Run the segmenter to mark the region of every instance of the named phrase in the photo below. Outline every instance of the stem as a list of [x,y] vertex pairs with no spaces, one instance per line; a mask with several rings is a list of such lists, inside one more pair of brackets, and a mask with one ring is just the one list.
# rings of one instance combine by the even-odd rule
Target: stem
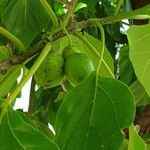
[[50,17],[55,27],[58,27],[58,20],[55,14],[50,6],[46,0],[40,0],[40,1],[42,5],[45,9]]
[[68,11],[64,20],[63,24],[63,28],[65,28],[69,20],[73,14],[76,4],[78,1],[79,0],[71,0],[68,10]]
[[119,11],[124,0],[118,0],[118,2],[115,9],[114,14],[115,15],[117,15]]
[[5,37],[12,41],[21,51],[24,51],[25,49],[25,47],[21,41],[16,37],[12,34],[2,27],[0,25],[0,33]]
[[4,115],[7,111],[8,106],[12,104],[11,103],[15,100],[16,97],[19,93],[28,80],[30,79],[39,67],[47,55],[51,49],[52,46],[51,43],[47,43],[44,48],[43,50],[37,59],[32,67],[24,77],[17,87],[16,87],[8,97],[4,103],[3,102],[2,113],[0,115],[0,122],[1,122]]

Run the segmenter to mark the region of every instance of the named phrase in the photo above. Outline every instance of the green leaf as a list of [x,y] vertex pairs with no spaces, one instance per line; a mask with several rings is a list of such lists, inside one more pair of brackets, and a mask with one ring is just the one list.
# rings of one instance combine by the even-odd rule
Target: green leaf
[[134,127],[134,125],[131,125],[129,128],[129,141],[128,150],[146,150],[146,145],[142,138],[138,135],[138,133],[137,126]]
[[130,88],[133,93],[135,97],[135,102],[137,106],[141,106],[150,104],[150,98],[146,92],[145,91],[145,90],[138,80],[135,81],[135,82],[131,84]]
[[54,143],[43,134],[30,124],[23,119],[22,120],[22,115],[12,110],[9,110],[2,123],[0,126],[0,141],[1,149],[6,150],[14,149],[17,150],[25,150],[23,149],[30,150],[37,150],[46,149],[55,150],[59,150],[55,143]]
[[76,12],[80,10],[83,8],[87,7],[87,5],[86,4],[82,2],[78,2],[76,7],[74,11],[75,12]]
[[[63,51],[65,47],[69,46],[70,42],[69,44],[69,40],[67,36],[62,37],[64,38],[60,38],[53,43],[53,50],[58,52],[61,53],[63,52],[61,51]],[[80,52],[81,50],[82,48],[83,50],[83,45],[81,41],[75,36],[71,34],[69,35],[71,39],[71,45],[72,49],[76,52]]]
[[93,13],[95,13],[96,12],[95,7],[95,5],[100,1],[98,0],[92,0],[94,1],[88,0],[80,0],[84,3],[87,4],[87,11]]
[[19,65],[12,67],[7,73],[7,74],[3,76],[1,76],[0,81],[0,98],[2,98],[7,95],[10,90],[14,85],[14,84],[16,81],[18,76],[20,75],[21,71],[21,65]]
[[119,57],[119,80],[123,82],[128,85],[129,85],[136,79],[133,67],[131,61],[129,59],[129,46],[124,46],[120,48]]
[[149,25],[135,26],[131,26],[128,31],[127,33],[130,47],[130,51],[129,56],[134,68],[138,79],[145,89],[149,96],[150,96],[150,84],[149,80],[150,74],[150,48],[149,50],[150,44],[150,25],[148,24]]
[[[84,44],[83,47],[82,51],[88,55],[92,59],[95,66],[95,68],[97,68],[99,61],[100,57],[96,56],[93,52],[92,50],[95,49],[95,52],[96,50],[99,54],[100,55],[102,51],[102,42],[88,34],[89,33],[84,33],[84,35],[83,35],[86,39],[90,45],[91,46],[86,46],[88,45]],[[107,77],[112,77],[112,76],[114,72],[114,67],[113,60],[107,48],[105,46],[105,49],[102,62],[101,67],[99,73],[100,71],[100,75]],[[90,48],[94,47],[93,48],[93,49]]]
[[70,91],[63,101],[61,106],[58,112],[56,122],[56,142],[60,147],[61,150],[101,150],[105,149],[106,150],[115,150],[119,149],[121,145],[124,140],[124,135],[121,129],[128,127],[132,122],[135,114],[134,99],[132,94],[126,86],[120,82],[114,79],[101,77],[99,76],[97,80],[96,79],[95,73],[93,73],[77,86]]
[[4,8],[1,13],[2,13],[2,21],[6,26],[6,27],[8,30],[22,41],[26,47],[26,48],[29,47],[29,46],[33,40],[42,30],[43,29],[47,27],[49,22],[48,16],[41,6],[40,1],[34,0],[12,0],[8,2],[7,2]]

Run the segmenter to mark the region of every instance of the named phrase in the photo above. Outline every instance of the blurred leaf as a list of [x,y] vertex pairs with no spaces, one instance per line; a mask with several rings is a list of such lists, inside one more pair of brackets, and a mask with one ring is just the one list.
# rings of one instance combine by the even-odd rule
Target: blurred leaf
[[150,144],[147,144],[146,146],[146,150],[150,150]]
[[61,150],[100,150],[104,149],[109,150],[115,150],[119,149],[124,139],[124,135],[121,130],[129,126],[132,122],[134,117],[135,111],[134,102],[134,98],[132,94],[128,88],[123,84],[115,79],[100,77],[99,75],[96,81],[95,73],[93,73],[88,77],[80,84],[71,90],[65,98],[58,112],[56,122],[56,142],[60,147]]
[[58,16],[62,16],[66,14],[67,10],[64,6],[63,8],[63,5],[58,3],[55,3],[55,7],[56,15]]

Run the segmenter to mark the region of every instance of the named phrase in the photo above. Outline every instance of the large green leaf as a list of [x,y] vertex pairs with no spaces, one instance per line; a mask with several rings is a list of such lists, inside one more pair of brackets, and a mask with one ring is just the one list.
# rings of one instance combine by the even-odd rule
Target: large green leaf
[[97,80],[94,72],[89,76],[83,82],[71,90],[64,100],[58,112],[56,123],[56,142],[60,147],[61,150],[104,150],[118,150],[120,147],[124,139],[124,135],[121,129],[128,127],[132,122],[135,114],[134,99],[132,94],[128,88],[123,84],[115,79],[105,78],[99,76]]
[[150,25],[148,24],[149,25],[135,26],[131,26],[129,29],[127,33],[130,47],[130,51],[129,56],[134,68],[138,79],[145,89],[149,96],[150,96],[150,84],[149,80],[150,74],[150,47]]
[[43,29],[47,27],[49,20],[49,19],[46,13],[43,9],[39,0],[10,0],[12,1],[8,1],[5,6],[1,13],[2,17],[2,21],[6,26],[7,29],[21,40],[27,48],[31,43],[32,41],[37,35],[37,34],[41,32],[42,30]]
[[131,125],[129,129],[129,141],[128,150],[146,150],[146,145],[143,140],[138,134],[137,126],[134,127],[134,125]]
[[14,85],[14,84],[16,81],[18,76],[20,75],[21,71],[21,65],[17,65],[17,66],[12,67],[7,73],[6,75],[1,75],[0,78],[0,98],[2,98],[6,96],[10,90]]
[[20,150],[42,150],[40,149],[49,150],[59,150],[55,143],[54,143],[49,139],[42,133],[39,131],[33,126],[24,120],[20,114],[12,110],[9,110],[7,114],[4,118],[2,123],[0,126],[0,143],[1,147],[0,148],[4,150],[10,150],[11,147],[11,149]]

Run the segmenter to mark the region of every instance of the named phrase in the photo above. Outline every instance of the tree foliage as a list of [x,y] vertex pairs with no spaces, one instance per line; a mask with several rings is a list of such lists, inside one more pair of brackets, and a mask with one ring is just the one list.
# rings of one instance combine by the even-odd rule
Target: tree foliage
[[[138,112],[142,111],[144,107],[150,105],[150,84],[149,80],[150,72],[150,27],[148,20],[150,17],[150,4],[127,0],[73,0],[69,1],[65,0],[1,0],[0,3],[0,149],[5,150],[13,149],[18,150],[26,149],[31,150],[37,149],[58,150],[149,150],[150,133],[148,129],[143,129],[141,124],[137,124],[136,120],[138,116]],[[13,109],[17,98],[21,97],[21,90],[30,78],[32,80],[30,92],[28,113],[20,109],[16,110]],[[54,132],[49,129],[49,123],[53,126]],[[17,81],[19,76],[22,81]],[[141,134],[141,130],[146,132]]]

